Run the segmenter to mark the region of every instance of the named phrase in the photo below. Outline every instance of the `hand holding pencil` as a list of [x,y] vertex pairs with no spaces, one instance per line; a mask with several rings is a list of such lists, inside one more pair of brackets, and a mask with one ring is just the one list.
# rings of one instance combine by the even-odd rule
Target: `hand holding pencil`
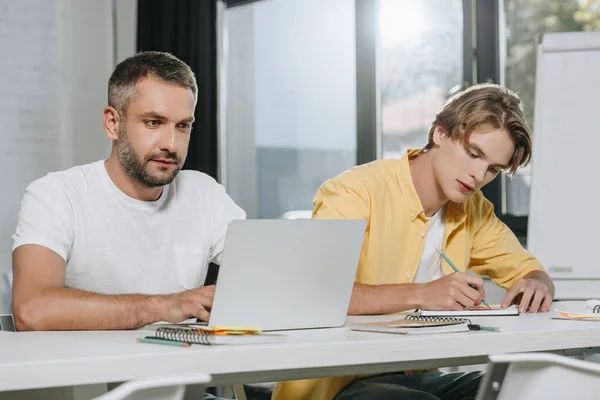
[[420,294],[418,297],[417,308],[432,310],[450,310],[459,311],[481,304],[485,297],[485,293],[483,289],[483,280],[481,277],[460,272],[456,272],[442,277],[442,278],[420,285]]
[[[436,246],[435,249],[454,271],[460,273],[460,271],[454,264],[440,248]],[[485,300],[486,299],[482,298],[481,303],[482,303],[488,307],[488,309],[492,309],[491,308]]]

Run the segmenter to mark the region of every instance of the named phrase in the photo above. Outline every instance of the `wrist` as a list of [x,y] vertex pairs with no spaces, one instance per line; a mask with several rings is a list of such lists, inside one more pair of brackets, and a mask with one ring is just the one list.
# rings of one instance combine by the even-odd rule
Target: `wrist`
[[425,304],[426,294],[425,294],[427,287],[428,283],[414,283],[410,284],[411,288],[407,302],[410,308],[416,309],[420,309],[425,308]]
[[164,321],[168,320],[168,315],[169,311],[172,307],[173,295],[154,295],[148,297],[145,307],[145,314],[148,319],[154,321],[152,322]]

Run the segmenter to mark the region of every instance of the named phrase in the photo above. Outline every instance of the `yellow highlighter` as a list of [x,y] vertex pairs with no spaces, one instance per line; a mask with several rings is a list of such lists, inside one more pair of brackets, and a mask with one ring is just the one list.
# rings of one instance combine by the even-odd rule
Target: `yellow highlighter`
[[242,326],[211,326],[209,327],[215,334],[226,335],[238,335],[259,334],[263,331],[259,327]]

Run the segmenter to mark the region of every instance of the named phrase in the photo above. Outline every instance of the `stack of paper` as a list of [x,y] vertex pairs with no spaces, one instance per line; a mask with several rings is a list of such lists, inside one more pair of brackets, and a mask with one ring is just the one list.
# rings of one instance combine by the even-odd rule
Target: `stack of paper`
[[581,320],[590,321],[600,321],[600,314],[575,313],[571,312],[562,311],[555,309],[555,311],[558,316],[553,318],[556,319]]

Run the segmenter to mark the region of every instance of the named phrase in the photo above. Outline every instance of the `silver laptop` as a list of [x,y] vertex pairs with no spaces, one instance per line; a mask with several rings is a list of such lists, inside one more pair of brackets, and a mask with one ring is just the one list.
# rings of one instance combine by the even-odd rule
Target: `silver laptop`
[[214,301],[209,324],[214,325],[256,326],[266,330],[280,330],[314,328],[338,327],[344,324],[349,304],[366,225],[364,220],[237,220],[231,222],[227,231],[222,262],[220,267]]

